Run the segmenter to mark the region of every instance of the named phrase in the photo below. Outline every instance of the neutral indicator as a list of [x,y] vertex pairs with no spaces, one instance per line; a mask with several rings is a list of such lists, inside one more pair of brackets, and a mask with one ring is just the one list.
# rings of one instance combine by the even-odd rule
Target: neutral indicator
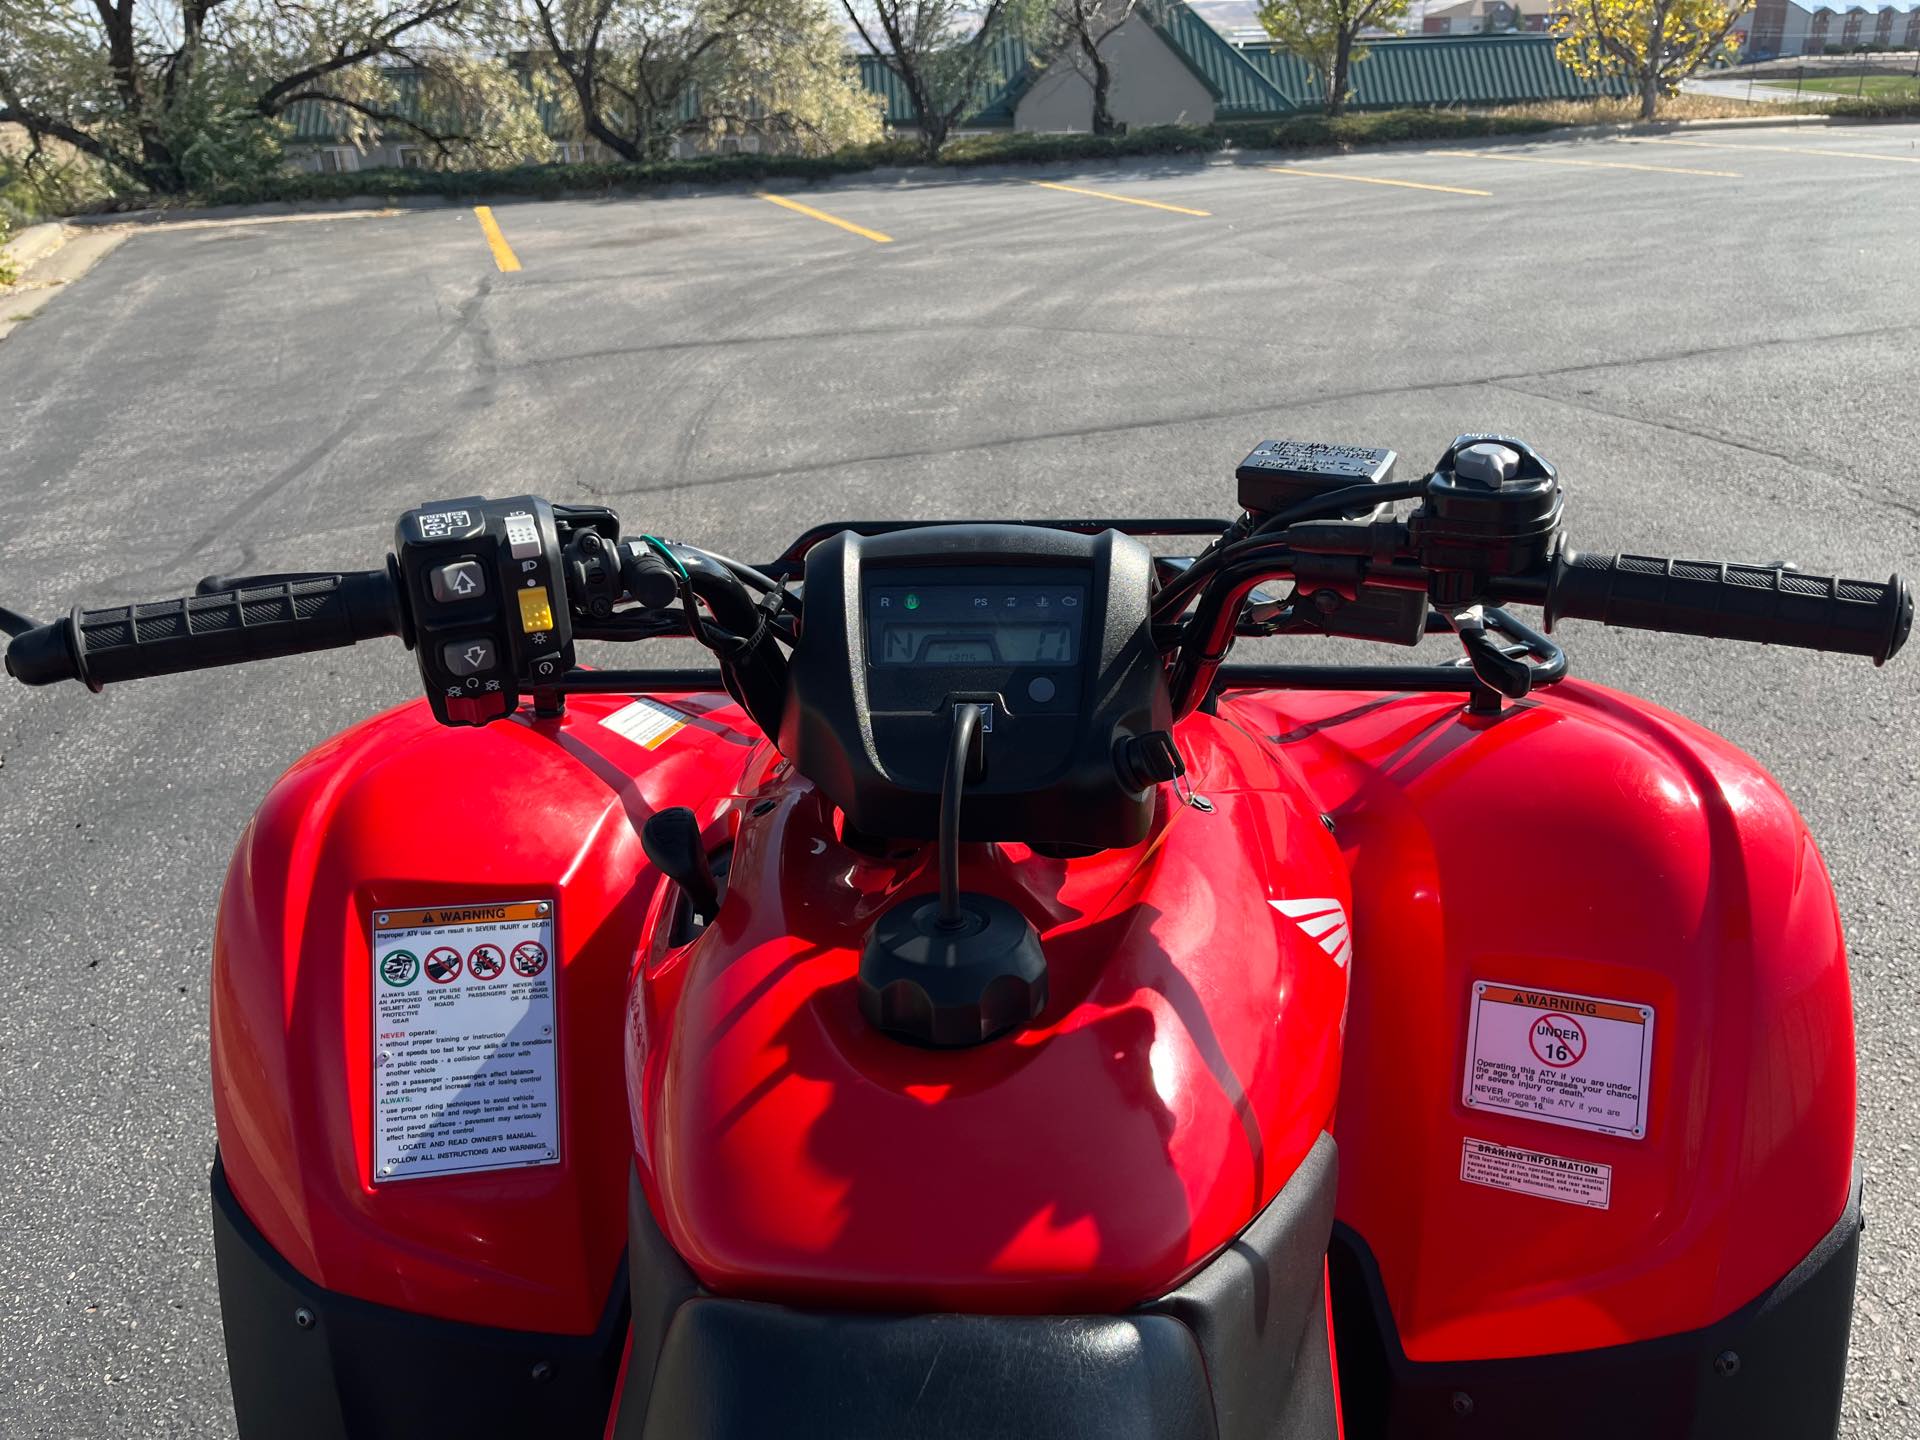
[[910,593],[906,598],[905,605],[908,610],[918,610],[920,603],[918,596]]

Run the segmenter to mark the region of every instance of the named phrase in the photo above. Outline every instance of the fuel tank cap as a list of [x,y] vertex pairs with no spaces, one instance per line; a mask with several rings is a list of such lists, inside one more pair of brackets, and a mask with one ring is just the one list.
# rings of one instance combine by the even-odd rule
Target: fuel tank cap
[[858,975],[859,1001],[866,1020],[882,1032],[908,1043],[944,1048],[978,1045],[1029,1022],[1045,1007],[1049,992],[1046,960],[1034,927],[1011,904],[980,893],[960,893],[958,916],[944,920],[938,894],[909,896],[878,916],[864,945]]

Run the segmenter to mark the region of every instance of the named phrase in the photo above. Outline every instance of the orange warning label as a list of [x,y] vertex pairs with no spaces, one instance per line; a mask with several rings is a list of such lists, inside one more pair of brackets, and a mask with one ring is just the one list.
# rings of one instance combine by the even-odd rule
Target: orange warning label
[[376,916],[376,930],[396,930],[430,927],[476,926],[542,919],[549,908],[541,902],[514,903],[383,911]]
[[1479,988],[1480,997],[1489,1002],[1519,1005],[1557,1013],[1612,1020],[1640,1026],[1647,1018],[1644,1007],[1574,995],[1502,985],[1487,984]]

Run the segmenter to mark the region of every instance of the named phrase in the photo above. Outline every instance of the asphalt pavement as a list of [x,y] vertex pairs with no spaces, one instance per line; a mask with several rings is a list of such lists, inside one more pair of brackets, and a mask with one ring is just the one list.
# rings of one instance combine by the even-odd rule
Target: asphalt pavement
[[[1229,513],[1235,462],[1263,438],[1392,446],[1412,474],[1464,429],[1522,434],[1560,466],[1580,547],[1772,561],[1869,577],[1920,569],[1919,125],[1373,151],[1338,157],[848,181],[661,199],[494,204],[372,217],[138,233],[0,344],[0,603],[32,613],[182,593],[203,573],[377,564],[399,511],[427,497],[527,492],[616,505],[630,525],[761,557],[812,523],[856,516]],[[417,692],[409,656],[393,643],[89,694],[0,687],[0,934],[10,995],[0,1036],[0,1433],[17,1436],[230,1434],[206,1209],[212,1131],[205,1037],[210,930],[225,864],[249,811],[284,766],[334,730]],[[1844,1434],[1856,1440],[1920,1435],[1920,1019],[1919,659],[1890,665],[1587,628],[1565,631],[1576,672],[1642,693],[1726,734],[1774,770],[1821,840],[1847,917],[1859,1028],[1860,1144],[1868,1207]]]

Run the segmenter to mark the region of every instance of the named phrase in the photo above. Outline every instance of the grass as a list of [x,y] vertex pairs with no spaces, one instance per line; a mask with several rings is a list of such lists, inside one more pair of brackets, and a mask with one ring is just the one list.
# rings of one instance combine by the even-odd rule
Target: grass
[[[1662,121],[1751,118],[1825,110],[1822,104],[1795,105],[1684,93],[1662,99],[1657,117]],[[1632,98],[1598,98],[1573,101],[1561,101],[1500,108],[1491,113],[1520,113],[1542,116],[1564,126],[1633,123],[1639,120],[1639,100]]]
[[[1799,92],[1829,94],[1847,97],[1861,96],[1878,100],[1901,99],[1920,104],[1920,80],[1910,76],[1871,75],[1844,77],[1821,77],[1803,80],[1798,86]],[[1785,81],[1761,82],[1760,87],[1778,91],[1794,91],[1796,87]]]

